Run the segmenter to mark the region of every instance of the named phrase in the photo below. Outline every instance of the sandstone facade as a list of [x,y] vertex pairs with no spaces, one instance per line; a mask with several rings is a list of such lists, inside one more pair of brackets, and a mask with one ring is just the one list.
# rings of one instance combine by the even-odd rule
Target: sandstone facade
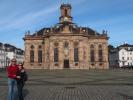
[[25,36],[24,38],[25,44],[25,59],[24,66],[29,69],[62,69],[66,68],[73,69],[108,69],[109,64],[108,59],[108,37],[106,32],[104,30],[102,34],[101,34],[87,27],[79,27],[74,23],[72,22],[71,11],[72,7],[68,4],[64,4],[60,6],[61,13],[60,22],[52,27],[48,28],[44,28],[37,32],[31,35],[28,31]]

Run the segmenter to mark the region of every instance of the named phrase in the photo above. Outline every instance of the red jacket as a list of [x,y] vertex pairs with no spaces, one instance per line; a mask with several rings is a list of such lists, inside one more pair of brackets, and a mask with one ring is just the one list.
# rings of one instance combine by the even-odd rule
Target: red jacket
[[11,65],[7,67],[7,70],[8,78],[12,78],[13,79],[17,78],[17,73],[18,75],[19,71],[18,65]]

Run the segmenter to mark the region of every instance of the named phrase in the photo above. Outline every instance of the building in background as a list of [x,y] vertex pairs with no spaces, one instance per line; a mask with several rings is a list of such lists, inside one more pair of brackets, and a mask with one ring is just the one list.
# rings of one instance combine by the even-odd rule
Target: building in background
[[112,49],[109,53],[109,57],[110,67],[122,67],[126,68],[126,67],[130,68],[133,67],[133,45],[128,44],[124,44],[117,47],[118,48]]
[[9,65],[10,61],[12,58],[16,58],[17,59],[17,63],[23,63],[24,61],[24,50],[18,48],[14,46],[13,45],[0,43],[0,68],[4,68]]
[[33,69],[62,69],[66,68],[73,69],[108,69],[109,67],[108,54],[108,40],[107,31],[103,31],[103,33],[101,34],[90,28],[86,27],[82,27],[76,26],[78,25],[73,22],[73,17],[71,16],[71,12],[72,8],[70,4],[62,4],[60,7],[61,15],[59,18],[59,23],[58,23],[52,27],[48,28],[44,28],[37,32],[31,35],[29,31],[25,35],[24,39],[25,43],[25,58],[24,62],[26,68]]
[[5,52],[3,48],[3,43],[0,43],[0,68],[4,68],[5,64],[5,55],[6,57]]

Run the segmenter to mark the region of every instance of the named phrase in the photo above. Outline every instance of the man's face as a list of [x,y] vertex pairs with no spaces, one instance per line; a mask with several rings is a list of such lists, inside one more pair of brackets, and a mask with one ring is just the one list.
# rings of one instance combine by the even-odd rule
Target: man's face
[[20,64],[19,67],[20,71],[22,68],[22,66]]
[[16,61],[12,61],[12,65],[16,65]]

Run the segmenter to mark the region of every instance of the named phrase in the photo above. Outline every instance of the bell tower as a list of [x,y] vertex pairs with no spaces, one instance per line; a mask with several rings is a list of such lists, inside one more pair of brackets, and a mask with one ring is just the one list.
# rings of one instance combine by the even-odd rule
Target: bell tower
[[59,17],[60,22],[72,22],[71,11],[72,8],[70,4],[62,4],[60,7],[61,14],[60,19]]

